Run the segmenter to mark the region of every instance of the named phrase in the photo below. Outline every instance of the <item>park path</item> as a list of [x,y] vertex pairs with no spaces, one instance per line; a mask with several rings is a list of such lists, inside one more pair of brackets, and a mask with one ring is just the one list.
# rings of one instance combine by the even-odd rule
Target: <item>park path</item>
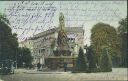
[[19,70],[20,72],[13,75],[6,75],[1,78],[5,81],[91,81],[89,80],[94,81],[92,80],[99,81],[104,81],[104,80],[108,81],[112,80],[117,81],[117,80],[120,81],[124,81],[128,80],[127,75],[127,68],[114,68],[112,72],[108,72],[102,73],[104,72],[96,73],[79,73],[63,72],[39,72],[32,70],[34,71],[30,70]]

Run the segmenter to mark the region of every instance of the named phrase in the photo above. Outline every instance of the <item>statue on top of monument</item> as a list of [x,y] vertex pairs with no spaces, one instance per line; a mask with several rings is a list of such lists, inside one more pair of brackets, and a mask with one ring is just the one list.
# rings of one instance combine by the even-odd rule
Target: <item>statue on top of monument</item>
[[59,48],[64,49],[66,45],[66,48],[68,46],[67,41],[68,43],[68,39],[65,31],[64,32],[65,28],[64,17],[63,13],[60,13],[59,20],[59,25],[58,38],[57,43]]
[[62,12],[61,11],[59,18],[59,26],[61,30],[64,30],[65,24],[64,20],[64,16]]

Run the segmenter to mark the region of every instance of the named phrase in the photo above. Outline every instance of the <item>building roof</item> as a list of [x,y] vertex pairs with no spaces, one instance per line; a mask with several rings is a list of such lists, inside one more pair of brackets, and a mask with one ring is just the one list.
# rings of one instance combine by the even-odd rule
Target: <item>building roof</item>
[[[33,36],[35,37],[32,38],[40,38],[40,37],[48,35],[58,31],[59,29],[59,27],[55,28],[53,28],[39,33]],[[68,32],[84,32],[84,31],[83,27],[65,27],[65,31]]]

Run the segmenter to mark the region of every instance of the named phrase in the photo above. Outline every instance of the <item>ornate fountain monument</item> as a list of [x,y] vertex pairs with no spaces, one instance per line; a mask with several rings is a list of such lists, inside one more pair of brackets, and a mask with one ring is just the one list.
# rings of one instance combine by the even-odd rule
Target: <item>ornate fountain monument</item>
[[68,38],[66,34],[65,27],[64,16],[61,12],[60,14],[59,19],[59,26],[58,35],[56,43],[57,47],[56,45],[56,50],[53,51],[53,56],[50,56],[47,60],[47,64],[49,68],[54,69],[63,68],[65,63],[68,65],[70,64],[71,66],[71,63],[73,67],[73,61],[74,57],[72,56],[71,55],[70,46],[69,48],[68,42]]

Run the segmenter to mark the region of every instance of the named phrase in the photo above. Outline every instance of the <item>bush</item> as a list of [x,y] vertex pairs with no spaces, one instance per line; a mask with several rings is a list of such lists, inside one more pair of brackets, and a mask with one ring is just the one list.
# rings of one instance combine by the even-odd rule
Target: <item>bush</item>
[[79,54],[77,59],[75,69],[74,67],[74,72],[88,72],[87,59],[85,56],[82,48],[79,49]]
[[87,47],[86,50],[86,55],[87,55],[89,70],[88,68],[89,72],[97,72],[96,61],[95,57],[96,59],[96,57],[93,51],[91,46],[89,47]]
[[105,72],[111,72],[112,70],[112,63],[109,53],[108,55],[109,51],[108,53],[108,48],[103,48],[100,60],[100,71]]

